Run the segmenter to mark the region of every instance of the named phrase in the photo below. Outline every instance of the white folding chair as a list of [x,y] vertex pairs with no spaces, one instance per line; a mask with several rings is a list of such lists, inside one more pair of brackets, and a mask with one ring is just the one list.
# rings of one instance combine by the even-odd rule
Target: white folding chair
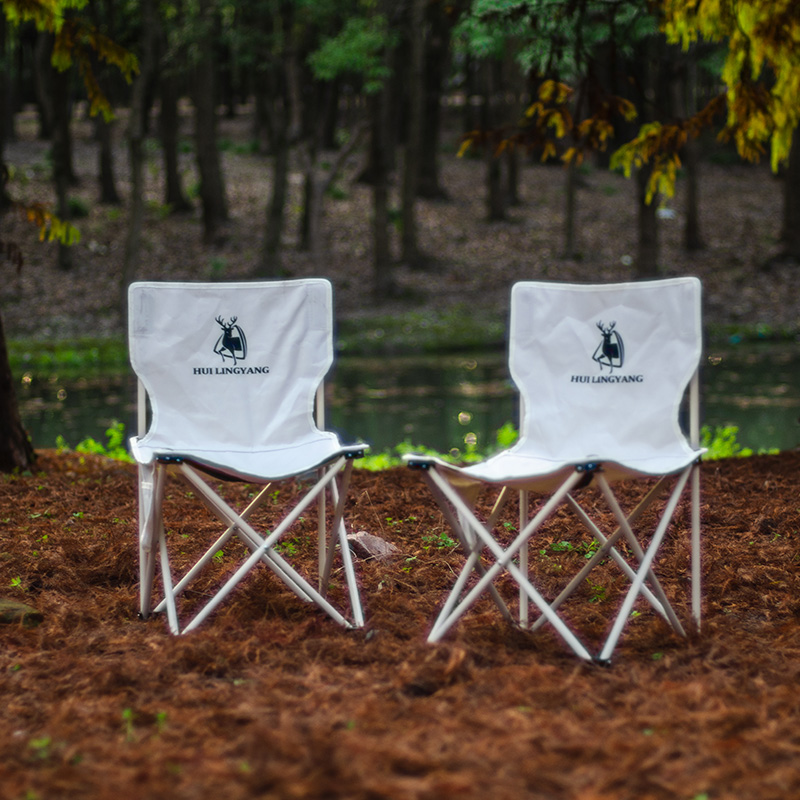
[[[267,282],[217,283],[139,282],[129,288],[129,341],[131,365],[139,379],[139,435],[129,442],[139,473],[140,610],[142,617],[166,610],[170,629],[175,634],[195,629],[258,563],[263,563],[301,598],[314,603],[343,627],[362,627],[364,618],[343,519],[344,506],[354,458],[364,453],[365,445],[343,446],[334,433],[324,431],[322,382],[332,363],[332,291],[327,280],[312,279]],[[180,581],[173,581],[162,513],[167,468],[180,472],[225,530]],[[201,609],[185,625],[179,617],[177,599],[235,534],[250,554]],[[281,540],[315,499],[318,505],[319,573],[316,587],[280,553]],[[271,483],[311,474],[313,485],[273,530],[259,533],[248,520],[266,500]],[[245,510],[238,514],[216,493],[208,476],[258,484],[264,486]],[[337,551],[344,570],[350,619],[328,601],[327,591]],[[164,599],[153,608],[152,600],[157,558],[161,565]],[[326,494],[333,500],[332,526],[326,527]],[[147,402],[151,419],[147,427]]]
[[[484,592],[489,592],[503,615],[511,621],[512,614],[494,584],[501,574],[510,574],[519,588],[519,625],[531,630],[548,621],[580,658],[608,662],[640,596],[682,636],[686,633],[653,571],[654,561],[686,487],[690,485],[692,615],[698,630],[701,618],[700,575],[699,460],[704,450],[699,447],[699,408],[698,369],[701,352],[701,288],[698,279],[688,277],[635,283],[597,285],[521,282],[512,287],[509,335],[509,367],[520,394],[520,436],[514,446],[475,465],[461,468],[434,458],[413,455],[405,457],[411,467],[421,468],[433,494],[466,553],[466,562],[429,634],[429,641],[438,641]],[[529,543],[560,505],[566,503],[594,539],[596,551],[558,596],[547,601],[529,574]],[[613,559],[632,582],[596,660],[557,609],[584,582],[589,572],[604,559]],[[598,487],[617,524],[616,530],[605,533],[580,502],[580,490],[591,482]],[[622,479],[659,478],[636,509],[624,513],[611,485]],[[516,491],[520,499],[519,531],[509,546],[503,547],[493,533],[506,500]],[[473,510],[478,493],[487,486],[501,490],[486,523]],[[654,531],[642,531],[642,516],[673,485]],[[545,496],[533,517],[529,517],[530,491]],[[679,425],[688,388],[688,437]],[[528,619],[531,602],[541,613],[532,625]]]

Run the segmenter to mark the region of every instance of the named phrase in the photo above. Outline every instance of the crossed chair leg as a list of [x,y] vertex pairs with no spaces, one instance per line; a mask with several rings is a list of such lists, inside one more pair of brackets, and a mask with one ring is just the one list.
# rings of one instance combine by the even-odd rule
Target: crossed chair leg
[[[506,487],[502,490],[485,524],[481,523],[465,500],[435,469],[425,468],[424,475],[433,495],[466,554],[466,561],[428,636],[428,642],[438,642],[486,590],[505,619],[514,623],[513,616],[492,582],[502,573],[507,571],[519,586],[519,626],[532,632],[548,622],[579,657],[587,661],[609,662],[636,600],[641,594],[680,636],[687,635],[651,567],[688,481],[692,476],[692,614],[698,630],[700,625],[699,550],[699,477],[697,464],[693,464],[680,473],[647,549],[642,548],[633,531],[633,526],[642,515],[665,491],[668,476],[659,480],[631,513],[625,515],[601,470],[593,469],[592,474],[617,522],[617,529],[606,537],[572,495],[573,490],[586,481],[586,470],[574,471],[530,520],[527,515],[529,493],[520,491],[520,524],[518,534],[505,550],[491,534],[512,491]],[[532,584],[528,576],[527,543],[562,502],[567,503],[598,544],[597,550],[554,601],[547,602]],[[601,560],[611,557],[632,583],[598,656],[594,657],[569,628],[557,610]],[[621,538],[626,542],[637,562],[637,569],[633,568],[616,547]],[[490,567],[481,562],[481,552],[488,549],[494,561]],[[538,618],[530,625],[529,610],[531,603],[540,611]],[[477,581],[465,592],[472,573],[477,574]],[[518,555],[519,567],[513,562]]]
[[[262,535],[249,524],[248,519],[266,501],[271,483],[267,484],[241,513],[237,513],[218,496],[194,468],[185,462],[178,463],[182,475],[197,492],[204,504],[227,528],[181,579],[173,586],[162,516],[166,464],[155,464],[140,473],[140,506],[142,510],[140,550],[141,617],[151,614],[151,601],[156,562],[154,547],[157,542],[165,597],[152,611],[166,612],[171,632],[177,634],[190,632],[203,622],[258,562],[263,562],[302,600],[314,603],[344,628],[363,627],[364,619],[354,567],[343,520],[344,504],[353,466],[352,459],[343,456],[322,470],[316,483],[269,534]],[[250,551],[250,555],[208,602],[181,630],[178,618],[176,599],[234,534]],[[319,542],[319,581],[316,589],[275,550],[281,538],[315,499],[319,502],[320,521]],[[353,621],[352,623],[328,601],[326,595],[337,545],[342,558]],[[324,499],[326,490],[330,491],[334,507],[334,514],[330,532],[326,532]]]

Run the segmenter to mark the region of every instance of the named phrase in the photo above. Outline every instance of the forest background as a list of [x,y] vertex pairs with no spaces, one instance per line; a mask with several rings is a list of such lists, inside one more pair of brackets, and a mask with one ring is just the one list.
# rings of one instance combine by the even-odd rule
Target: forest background
[[[459,220],[464,238],[484,224],[512,249],[524,241],[514,234],[515,209],[527,199],[522,177],[531,164],[549,165],[548,183],[559,180],[558,239],[545,261],[519,277],[612,280],[701,271],[694,268],[710,240],[733,241],[716,216],[703,227],[701,162],[734,156],[753,162],[770,152],[774,192],[782,198],[772,230],[745,230],[748,275],[726,275],[723,263],[706,280],[710,306],[738,309],[756,294],[768,305],[770,321],[790,331],[797,322],[794,266],[800,250],[797,108],[798,11],[790,2],[722,4],[479,0],[472,2],[216,2],[4,2],[0,102],[6,110],[0,143],[5,165],[4,208],[22,213],[3,215],[4,313],[16,321],[47,316],[73,320],[65,329],[117,335],[124,330],[126,286],[137,277],[248,278],[321,273],[333,279],[341,306],[355,319],[460,301],[474,327],[482,306],[492,305],[496,325],[514,272],[492,275],[489,249],[455,265],[426,229],[426,208],[456,200],[443,176],[454,150],[482,168],[465,179],[471,199],[481,194],[481,217]],[[609,178],[632,177],[630,212],[587,237],[579,190],[607,168]],[[3,469],[28,464],[32,455],[18,420],[9,368],[0,363]],[[56,305],[31,313],[29,275],[67,287]],[[676,226],[671,202],[677,181],[681,187],[679,226],[686,259],[663,253],[663,225]],[[257,164],[269,165],[266,177],[251,187],[243,210],[230,211]],[[226,148],[252,157],[243,174],[227,175]],[[68,300],[91,292],[102,286],[103,300],[82,310]],[[246,118],[249,131],[226,140],[219,132]],[[624,231],[636,235],[621,255],[608,248]],[[24,146],[33,124],[47,152]],[[173,233],[194,228],[200,251]],[[84,260],[92,265],[89,287],[77,284]],[[742,220],[734,201],[726,223],[735,230]],[[346,201],[367,185],[368,205]],[[259,244],[235,252],[256,231]],[[612,184],[596,185],[611,205]],[[192,269],[180,258],[188,249],[196,259]],[[93,197],[86,184],[89,171],[97,182]],[[551,199],[538,219],[554,212]],[[37,248],[36,235],[52,244]]]

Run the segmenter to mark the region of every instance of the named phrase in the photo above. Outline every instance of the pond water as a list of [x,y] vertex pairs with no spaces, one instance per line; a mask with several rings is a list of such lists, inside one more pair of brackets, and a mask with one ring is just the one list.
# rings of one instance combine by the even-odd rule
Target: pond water
[[[475,442],[481,451],[495,442],[497,429],[507,422],[516,422],[517,395],[508,377],[505,354],[499,351],[456,355],[365,358],[343,357],[337,361],[329,383],[327,425],[348,441],[365,440],[378,453],[405,440],[442,451],[465,448],[466,442]],[[703,423],[713,426],[737,425],[737,441],[756,450],[769,448],[790,449],[800,444],[800,344],[789,342],[707,348],[702,375]],[[136,391],[133,376],[91,374],[76,380],[26,373],[17,385],[22,416],[37,448],[53,447],[60,434],[70,447],[89,437],[105,443],[105,431],[114,420],[124,422],[130,432],[134,430]]]

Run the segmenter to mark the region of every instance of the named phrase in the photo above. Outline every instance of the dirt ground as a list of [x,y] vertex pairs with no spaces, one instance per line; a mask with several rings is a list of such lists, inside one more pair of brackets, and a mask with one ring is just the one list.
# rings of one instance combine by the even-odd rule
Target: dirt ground
[[[196,633],[172,638],[162,617],[137,620],[136,489],[134,468],[99,457],[42,451],[37,473],[0,479],[0,594],[33,606],[44,617],[39,625],[0,624],[0,797],[10,800],[64,798],[392,798],[580,798],[590,800],[737,798],[782,800],[800,795],[800,623],[800,503],[797,492],[800,452],[705,463],[702,468],[704,623],[702,634],[683,641],[643,606],[629,623],[610,667],[581,663],[550,630],[525,634],[506,625],[490,602],[480,602],[438,646],[426,644],[426,633],[461,560],[445,539],[446,527],[417,471],[355,472],[348,507],[348,528],[377,535],[399,548],[392,561],[356,558],[367,623],[363,630],[346,631],[289,592],[266,569],[258,568]],[[565,510],[531,550],[534,579],[549,597],[582,559],[587,537]],[[594,647],[618,604],[625,582],[605,564],[566,609],[570,621]],[[168,487],[167,528],[176,568],[218,530],[178,481]],[[656,569],[683,620],[689,617],[686,514],[680,514]],[[292,560],[305,569],[314,557],[315,513],[308,514],[291,540]],[[236,563],[235,547],[185,599],[191,606]],[[228,500],[241,507],[252,487],[226,485]],[[291,502],[297,487],[291,482],[275,496],[276,507]],[[624,488],[623,505],[631,505],[642,490]],[[511,600],[512,588],[501,580],[500,589]]]

